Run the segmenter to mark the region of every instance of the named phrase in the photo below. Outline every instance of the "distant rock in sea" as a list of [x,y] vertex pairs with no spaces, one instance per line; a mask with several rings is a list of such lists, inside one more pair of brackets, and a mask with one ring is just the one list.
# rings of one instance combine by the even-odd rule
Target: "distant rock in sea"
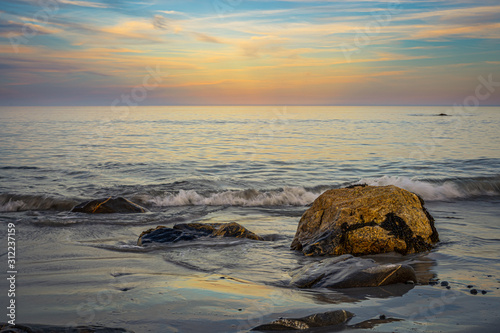
[[263,238],[252,232],[235,222],[229,223],[190,223],[173,225],[173,228],[162,226],[144,231],[139,237],[137,244],[140,246],[150,243],[171,243],[183,240],[192,240],[197,238],[206,236],[215,237],[223,237],[246,238],[254,240],[264,240]]
[[343,310],[337,310],[328,312],[315,314],[301,318],[281,318],[270,323],[258,326],[252,329],[252,331],[275,331],[306,330],[312,328],[327,327],[344,323],[353,317],[353,313]]
[[302,251],[305,255],[336,255],[349,254],[360,255],[382,253],[394,251],[403,254],[413,253],[430,250],[439,239],[437,231],[434,226],[434,220],[424,207],[424,201],[415,194],[390,184],[389,186],[356,186],[347,188],[328,190],[316,199],[311,206],[303,215],[299,223],[291,248]]
[[371,259],[365,259],[346,254],[338,257],[324,259],[317,262],[311,263],[290,273],[291,277],[290,285],[301,288],[345,288],[374,287],[400,283],[407,283],[408,281],[417,282],[417,278],[415,272],[411,266],[407,265],[398,265],[392,264],[380,265]]
[[438,116],[449,116],[449,115],[445,113],[442,113],[438,114]]
[[77,212],[93,214],[123,213],[143,213],[147,212],[147,209],[126,199],[122,197],[108,197],[110,198],[105,198],[88,201],[79,204],[72,208],[71,212]]

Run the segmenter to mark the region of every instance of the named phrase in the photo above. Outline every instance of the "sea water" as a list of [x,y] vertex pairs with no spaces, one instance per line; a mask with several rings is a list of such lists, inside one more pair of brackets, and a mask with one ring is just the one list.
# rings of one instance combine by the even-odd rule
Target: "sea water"
[[[16,227],[17,322],[73,326],[97,324],[145,332],[243,331],[281,316],[305,314],[343,308],[358,314],[353,322],[372,318],[382,311],[402,320],[377,327],[383,329],[444,330],[493,329],[499,320],[491,311],[491,304],[499,304],[500,250],[500,108],[480,108],[472,113],[443,107],[286,107],[279,106],[169,107],[114,109],[107,107],[5,107],[0,109],[0,211],[2,247],[0,254],[2,271],[7,271],[7,225],[12,222]],[[433,251],[404,257],[394,254],[370,256],[379,262],[410,263],[416,269],[421,285],[404,292],[366,290],[357,294],[333,291],[309,292],[288,288],[289,270],[321,258],[310,258],[289,249],[301,214],[325,190],[358,183],[400,186],[421,196],[434,219],[442,242]],[[136,245],[138,235],[148,228],[191,222],[236,222],[273,241],[264,242],[236,239],[206,239],[144,248]],[[151,210],[145,214],[88,215],[68,212],[80,201],[121,195]],[[443,288],[423,286],[432,277],[451,282],[450,294]],[[2,306],[9,304],[3,293],[9,288],[2,278]],[[487,294],[470,296],[468,284]],[[401,305],[411,299],[413,308]]]

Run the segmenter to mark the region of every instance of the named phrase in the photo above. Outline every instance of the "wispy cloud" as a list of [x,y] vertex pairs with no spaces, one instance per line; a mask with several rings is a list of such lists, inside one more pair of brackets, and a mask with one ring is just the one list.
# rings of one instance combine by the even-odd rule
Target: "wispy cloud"
[[[438,100],[438,91],[449,97],[456,91],[466,91],[467,75],[473,78],[484,72],[493,73],[498,66],[500,26],[500,6],[497,1],[448,0],[398,1],[397,10],[389,11],[395,0],[365,0],[343,1],[316,0],[246,1],[221,17],[208,2],[177,0],[165,2],[150,0],[58,0],[59,6],[47,19],[35,14],[44,10],[37,0],[5,0],[5,13],[0,13],[0,89],[3,96],[22,96],[21,92],[31,91],[31,96],[42,96],[34,90],[43,86],[45,96],[53,89],[51,100],[57,99],[59,85],[67,91],[77,89],[102,97],[134,84],[143,77],[146,66],[159,66],[170,74],[155,93],[191,103],[195,99],[201,103],[334,103],[355,103],[361,89],[367,98],[390,101],[398,91],[398,101],[415,101],[414,94],[432,93],[432,100]],[[12,35],[22,40],[28,30],[37,32],[19,44],[15,54],[11,44]],[[351,60],[346,62],[344,50],[355,52]],[[83,99],[93,97],[75,93]]]
[[85,1],[73,0],[57,0],[59,3],[72,5],[77,6],[95,8],[107,8],[109,7],[105,4],[98,2]]

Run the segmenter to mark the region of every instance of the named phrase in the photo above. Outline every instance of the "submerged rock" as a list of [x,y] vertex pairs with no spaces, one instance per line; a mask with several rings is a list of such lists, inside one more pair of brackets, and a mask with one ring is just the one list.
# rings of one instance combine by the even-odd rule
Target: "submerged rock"
[[411,266],[407,265],[396,265],[392,264],[382,265],[377,264],[374,260],[355,257],[351,255],[343,255],[338,257],[325,259],[312,263],[292,272],[290,284],[300,288],[343,288],[372,287],[381,286],[399,283],[405,283],[409,281],[417,282],[417,278],[415,272]]
[[438,234],[434,226],[434,220],[424,207],[424,201],[415,194],[395,186],[354,186],[347,188],[328,190],[316,199],[311,206],[303,215],[298,225],[297,232],[291,245],[292,249],[301,251],[306,255],[340,255],[348,253],[358,255],[382,253],[393,251],[404,254],[419,252],[431,249],[434,243],[439,241]]
[[163,226],[147,230],[141,233],[137,242],[138,245],[141,246],[150,243],[171,243],[183,240],[192,240],[197,238],[206,236],[215,237],[226,237],[245,238],[262,241],[264,239],[235,222],[229,223],[213,223],[209,224],[199,223],[194,223],[178,224],[171,228]]
[[81,203],[72,208],[71,212],[77,212],[95,214],[118,213],[142,213],[147,212],[147,209],[136,204],[122,197],[108,197],[110,198],[105,198],[93,200]]
[[353,313],[343,310],[337,310],[328,312],[315,314],[301,318],[281,318],[270,323],[258,326],[252,329],[252,331],[273,331],[296,330],[304,330],[312,328],[326,327],[344,323],[353,317]]
[[29,324],[23,325],[19,324],[13,325],[9,325],[5,323],[0,323],[0,332],[11,333],[135,333],[131,331],[120,328],[111,328],[100,326],[79,326],[71,327],[61,326],[39,325]]

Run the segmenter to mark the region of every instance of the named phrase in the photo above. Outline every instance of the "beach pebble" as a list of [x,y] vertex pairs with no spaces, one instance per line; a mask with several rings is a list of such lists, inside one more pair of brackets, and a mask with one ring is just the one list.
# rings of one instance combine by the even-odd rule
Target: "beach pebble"
[[470,292],[471,294],[476,295],[478,293],[476,289],[471,289]]
[[446,281],[442,281],[441,284],[441,286],[447,286],[450,284]]
[[487,291],[486,290],[482,290],[482,293],[483,295],[487,293]]
[[468,285],[467,288],[469,288],[469,289],[474,287],[472,286],[474,285]]

